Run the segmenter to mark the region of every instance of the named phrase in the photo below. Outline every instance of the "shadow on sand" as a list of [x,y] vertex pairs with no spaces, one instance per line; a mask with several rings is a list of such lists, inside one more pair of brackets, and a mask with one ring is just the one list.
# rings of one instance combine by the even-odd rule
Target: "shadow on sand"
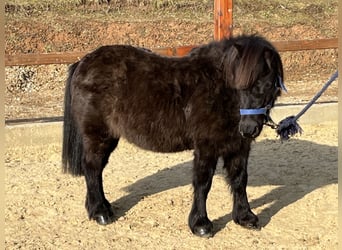
[[[269,185],[277,186],[274,189],[260,197],[249,201],[252,209],[262,206],[266,204],[272,204],[260,212],[258,216],[262,227],[266,226],[274,215],[283,208],[299,200],[311,192],[324,186],[331,184],[337,184],[338,178],[337,157],[338,159],[337,147],[317,144],[313,142],[294,139],[281,144],[278,140],[265,140],[253,144],[248,168],[249,176],[248,186],[255,187]],[[127,211],[138,203],[144,196],[148,196],[174,188],[191,184],[191,176],[192,162],[188,161],[165,169],[139,180],[124,189],[130,193],[111,203],[115,209],[116,217],[118,218],[124,215]],[[231,221],[231,214],[229,210],[229,213],[213,221],[215,234],[225,227],[227,223]],[[218,167],[216,173],[220,175],[224,174],[221,167]],[[227,189],[221,191],[227,193]]]

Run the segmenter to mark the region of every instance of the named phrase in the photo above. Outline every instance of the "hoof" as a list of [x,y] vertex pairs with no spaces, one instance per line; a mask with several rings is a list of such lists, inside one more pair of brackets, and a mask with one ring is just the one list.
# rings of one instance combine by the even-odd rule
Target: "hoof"
[[111,207],[107,206],[103,206],[91,215],[90,214],[89,218],[94,220],[100,225],[106,225],[110,224],[115,220],[114,213]]
[[213,225],[211,221],[207,218],[201,218],[203,219],[199,219],[194,223],[189,223],[190,228],[193,234],[200,237],[204,238],[208,238],[213,236]]
[[240,224],[241,226],[247,229],[259,231],[261,230],[261,228],[258,222],[257,222],[253,224],[252,223],[242,224]]
[[100,225],[106,225],[111,224],[114,220],[114,215],[109,216],[103,215],[99,215],[95,216],[94,220],[96,220],[96,222]]
[[88,212],[88,216],[90,220],[94,220],[100,225],[107,225],[113,222],[115,219],[113,210],[109,202],[106,199],[104,202],[93,205],[90,205],[87,199],[86,204],[86,208]]
[[210,227],[198,227],[194,229],[193,234],[194,234],[199,237],[204,238],[209,238],[213,236],[213,228],[212,223]]
[[262,228],[260,227],[258,217],[251,212],[249,212],[245,217],[241,219],[242,218],[235,218],[234,221],[237,224],[241,225],[243,227],[248,229],[259,230]]

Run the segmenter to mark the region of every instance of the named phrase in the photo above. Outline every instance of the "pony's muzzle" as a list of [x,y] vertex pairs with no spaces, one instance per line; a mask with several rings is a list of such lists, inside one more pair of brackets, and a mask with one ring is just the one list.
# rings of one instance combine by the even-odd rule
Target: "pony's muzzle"
[[262,123],[259,124],[257,121],[250,119],[246,118],[242,120],[241,119],[239,126],[239,131],[242,136],[246,138],[255,138],[261,133],[262,127]]

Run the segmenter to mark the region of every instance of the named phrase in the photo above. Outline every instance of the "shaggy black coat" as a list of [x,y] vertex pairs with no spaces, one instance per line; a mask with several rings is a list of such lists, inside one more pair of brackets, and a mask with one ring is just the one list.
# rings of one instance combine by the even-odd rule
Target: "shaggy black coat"
[[120,136],[142,148],[158,152],[175,152],[194,148],[194,169],[193,174],[194,202],[189,217],[189,225],[193,233],[200,236],[210,236],[213,232],[213,226],[206,213],[206,198],[210,189],[218,158],[223,157],[224,167],[227,171],[227,180],[230,185],[234,200],[233,219],[237,223],[247,227],[258,228],[258,217],[251,212],[247,199],[246,191],[247,179],[247,164],[251,141],[260,134],[265,120],[265,115],[240,116],[239,108],[259,108],[267,105],[271,108],[280,92],[279,79],[283,79],[283,70],[280,56],[273,46],[263,38],[258,36],[241,36],[207,44],[194,49],[186,57],[164,57],[143,49],[125,45],[104,46],[87,55],[78,62],[70,66],[65,95],[63,151],[62,155],[64,171],[77,175],[85,175],[87,187],[86,207],[90,218],[94,219],[101,224],[107,224],[113,221],[114,216],[110,204],[104,196],[102,184],[102,173],[111,153],[117,146]]

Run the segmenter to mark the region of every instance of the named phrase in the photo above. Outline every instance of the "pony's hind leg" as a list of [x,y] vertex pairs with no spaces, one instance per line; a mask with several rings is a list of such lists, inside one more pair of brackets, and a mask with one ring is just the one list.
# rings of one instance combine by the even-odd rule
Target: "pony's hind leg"
[[234,222],[244,227],[254,229],[259,229],[258,218],[251,210],[248,202],[246,190],[248,176],[247,171],[247,166],[249,150],[248,151],[223,157],[224,161],[224,167],[227,171],[227,181],[230,185],[233,196],[233,206],[232,217]]
[[207,215],[206,204],[207,196],[210,190],[212,182],[212,179],[214,175],[218,158],[213,154],[210,153],[210,147],[203,147],[195,149],[195,153],[193,171],[193,184],[194,192],[193,203],[191,211],[189,215],[188,223],[191,230],[195,235],[202,237],[211,237],[213,234],[213,224],[209,219]]
[[109,157],[111,153],[116,147],[118,143],[119,139],[115,139],[110,137],[105,138],[99,135],[95,136],[84,136],[84,151],[82,159],[82,166],[86,182],[87,192],[85,205],[88,212],[89,219],[93,219],[97,221],[98,224],[105,225],[113,222],[114,218],[114,214],[111,205],[105,197],[103,187],[102,172],[108,161]]

